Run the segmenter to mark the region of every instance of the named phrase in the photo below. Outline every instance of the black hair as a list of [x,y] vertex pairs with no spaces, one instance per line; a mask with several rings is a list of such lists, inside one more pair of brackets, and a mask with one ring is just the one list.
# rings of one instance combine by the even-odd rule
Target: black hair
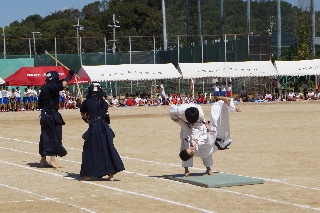
[[193,157],[188,154],[186,149],[183,149],[180,153],[179,155],[181,159],[181,160],[186,161],[190,159],[191,158]]
[[188,122],[192,124],[196,123],[199,118],[199,112],[198,108],[194,107],[189,107],[191,108],[187,108],[185,111],[185,116]]

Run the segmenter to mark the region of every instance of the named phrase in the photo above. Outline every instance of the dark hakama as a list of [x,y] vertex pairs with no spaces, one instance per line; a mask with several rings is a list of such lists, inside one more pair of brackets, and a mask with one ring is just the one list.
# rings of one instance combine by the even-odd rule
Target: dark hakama
[[60,113],[56,110],[50,109],[42,109],[40,121],[41,129],[41,131],[39,149],[39,153],[42,157],[49,156],[58,156],[62,157],[66,155],[67,153],[66,149],[62,146],[62,127],[65,123],[62,118]]
[[115,174],[125,169],[122,161],[113,143],[114,133],[106,122],[104,118],[95,118],[90,121],[89,128],[85,134],[84,133],[85,141],[83,146],[82,161],[80,176],[83,177],[99,177],[107,175]]

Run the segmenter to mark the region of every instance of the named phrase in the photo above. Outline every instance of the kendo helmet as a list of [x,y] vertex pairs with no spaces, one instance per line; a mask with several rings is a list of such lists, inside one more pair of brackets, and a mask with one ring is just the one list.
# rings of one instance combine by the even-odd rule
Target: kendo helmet
[[46,80],[47,82],[51,81],[54,82],[58,82],[60,79],[58,72],[54,71],[50,71],[46,73]]

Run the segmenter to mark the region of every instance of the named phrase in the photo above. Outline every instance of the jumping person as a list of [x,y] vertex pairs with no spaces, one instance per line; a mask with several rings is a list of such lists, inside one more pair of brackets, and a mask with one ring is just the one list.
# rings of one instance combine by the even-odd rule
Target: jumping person
[[181,165],[185,168],[185,172],[184,176],[188,176],[189,172],[188,167],[193,167],[193,156],[201,157],[204,165],[207,169],[206,174],[213,175],[211,168],[213,166],[212,153],[218,150],[224,150],[231,144],[230,131],[229,118],[231,98],[219,97],[220,101],[216,102],[211,106],[210,117],[210,123],[204,123],[203,112],[200,106],[186,106],[180,109],[171,107],[170,108],[169,114],[172,120],[178,123],[181,127],[180,139],[181,138],[180,157],[183,161]]
[[[40,163],[46,167],[50,167],[59,168],[55,160],[56,156],[64,157],[67,153],[66,149],[62,146],[62,125],[65,125],[61,115],[58,111],[59,109],[59,91],[63,90],[63,89],[71,79],[75,72],[71,69],[68,76],[62,80],[59,79],[59,73],[55,71],[51,71],[46,73],[46,82],[42,88],[39,96],[39,100],[38,105],[40,110],[42,108],[40,122],[41,127],[41,131],[39,147],[39,153],[41,157]],[[49,163],[46,160],[46,156],[51,156]]]
[[85,100],[82,104],[80,111],[83,120],[89,123],[89,128],[83,135],[84,142],[82,156],[82,161],[80,175],[83,181],[90,181],[94,177],[100,178],[106,175],[108,175],[107,181],[114,181],[114,174],[115,174],[125,169],[122,161],[113,143],[113,139],[115,136],[109,125],[110,122],[109,115],[106,114],[108,109],[108,103],[104,99],[104,93],[99,83],[92,83],[88,89],[88,93]]

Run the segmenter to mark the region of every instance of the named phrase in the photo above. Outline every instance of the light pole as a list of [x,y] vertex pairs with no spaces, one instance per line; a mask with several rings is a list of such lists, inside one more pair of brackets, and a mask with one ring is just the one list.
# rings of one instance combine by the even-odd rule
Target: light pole
[[5,39],[6,35],[4,31],[5,27],[3,29],[3,34],[2,35],[4,39],[3,41],[4,43],[4,50],[3,51],[4,59],[6,59],[6,43]]
[[107,26],[113,28],[113,38],[112,42],[113,40],[113,45],[112,50],[113,48],[113,53],[115,53],[116,47],[115,41],[116,43],[115,32],[116,28],[120,28],[120,26],[115,25],[118,23],[119,23],[115,18],[115,14],[113,14],[113,21],[112,25],[109,25]]
[[270,27],[267,31],[269,34],[269,47],[270,61],[272,61],[272,35],[273,31],[272,33],[274,22],[272,21],[273,17],[272,15],[270,18]]
[[80,26],[79,19],[77,19],[78,21],[77,25],[73,25],[73,28],[74,26],[77,30],[77,44],[78,54],[80,54],[80,50],[79,39],[79,30],[83,30],[83,26],[81,24]]
[[40,32],[31,32],[33,36],[34,45],[34,49],[35,57],[37,55],[36,48],[35,35],[36,34],[40,34]]

